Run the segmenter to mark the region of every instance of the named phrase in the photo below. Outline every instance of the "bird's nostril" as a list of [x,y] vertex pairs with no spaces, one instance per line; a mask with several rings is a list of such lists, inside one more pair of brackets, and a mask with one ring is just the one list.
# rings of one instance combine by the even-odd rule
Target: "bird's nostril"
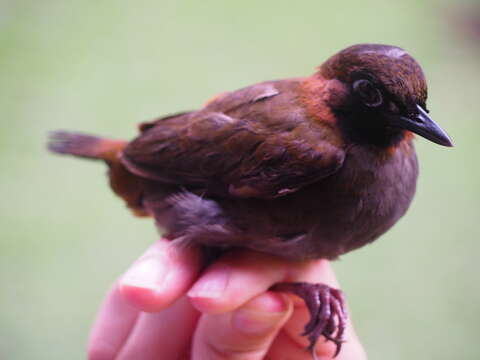
[[422,121],[419,115],[420,114],[412,114],[408,117],[411,119],[415,122],[418,123],[422,123]]

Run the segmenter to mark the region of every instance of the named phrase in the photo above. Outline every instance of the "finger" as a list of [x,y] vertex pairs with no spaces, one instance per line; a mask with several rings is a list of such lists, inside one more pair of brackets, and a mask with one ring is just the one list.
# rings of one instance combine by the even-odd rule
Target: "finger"
[[150,312],[158,311],[167,307],[186,292],[199,274],[201,263],[201,258],[199,249],[192,247],[179,247],[165,239],[160,239],[151,246],[131,267],[125,274],[119,282],[120,290],[127,300],[139,309],[143,311]]
[[[311,355],[305,350],[309,343],[308,339],[301,335],[305,325],[310,320],[310,315],[303,300],[295,296],[291,296],[294,300],[294,309],[293,314],[283,328],[281,333],[275,341],[270,350],[269,356],[274,359],[288,354],[293,358],[306,359],[310,359]],[[298,281],[314,283],[323,283],[335,288],[340,288],[332,268],[329,262],[325,260],[318,260],[309,263],[301,269],[291,272],[288,281]],[[362,346],[355,332],[350,318],[349,317],[345,334],[346,343],[343,343],[341,352],[336,359],[341,360],[346,360],[357,359],[362,360],[367,358]],[[320,338],[316,346],[316,352],[319,359],[331,359],[336,350],[336,345],[330,341]]]
[[285,295],[272,292],[267,292],[256,297],[243,306],[231,313],[215,314],[204,314],[201,318],[194,339],[192,360],[220,360],[224,359],[235,360],[262,360],[274,338],[291,313],[291,302]]
[[126,340],[136,321],[139,314],[139,311],[131,306],[120,293],[116,284],[109,291],[101,307],[91,331],[88,343],[88,359],[93,360],[101,360],[114,359]]
[[[299,278],[304,277],[311,273],[307,270],[319,260],[298,262],[290,261],[258,252],[246,250],[240,250],[226,254],[215,263],[208,267],[187,294],[191,299],[193,305],[202,312],[211,313],[219,313],[232,311],[256,296],[268,290],[273,284],[283,281],[294,281]],[[308,281],[315,283],[319,280],[311,277]]]
[[[338,283],[328,262],[324,260],[305,261],[300,263],[283,260],[263,254],[250,251],[241,251],[227,254],[216,263],[210,266],[187,294],[196,308],[203,312],[215,314],[231,311],[240,306],[255,296],[264,292],[274,284],[283,281],[303,281],[313,283],[323,282],[333,287],[338,287]],[[309,319],[309,314],[302,299],[292,296],[296,304],[295,319],[288,324],[288,335],[297,345],[299,352],[308,346],[308,340],[300,335]],[[335,346],[329,342],[319,347],[321,352],[333,354]],[[347,339],[352,337],[351,324],[347,331]],[[321,340],[318,344],[324,344]],[[354,344],[354,340],[349,343]]]
[[211,313],[217,313],[229,312],[244,304],[251,299],[269,289],[273,284],[283,280],[287,275],[289,269],[299,265],[296,263],[286,261],[264,254],[252,251],[236,251],[225,255],[216,262],[207,268],[188,293],[193,305],[202,312]]
[[[292,339],[283,329],[275,338],[265,359],[287,359],[312,360],[311,352]],[[349,337],[347,342],[342,346],[342,350],[334,360],[367,360],[366,354],[362,346],[357,337]],[[316,347],[316,352],[317,360],[332,360],[335,349],[333,348],[331,344],[323,342],[321,339]]]
[[191,346],[191,341],[199,314],[191,305],[189,301],[184,297],[167,309],[155,314],[149,313],[142,313],[122,350],[115,360],[124,360],[139,359],[143,360],[166,359],[180,359],[185,350]]

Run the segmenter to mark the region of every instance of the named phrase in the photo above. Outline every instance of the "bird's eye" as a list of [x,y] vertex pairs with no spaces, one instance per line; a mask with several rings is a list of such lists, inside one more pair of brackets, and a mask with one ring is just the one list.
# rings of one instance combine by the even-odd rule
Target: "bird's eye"
[[377,107],[383,104],[383,99],[382,94],[380,91],[373,83],[368,80],[362,79],[354,82],[353,85],[353,89],[358,95],[364,104],[369,107]]

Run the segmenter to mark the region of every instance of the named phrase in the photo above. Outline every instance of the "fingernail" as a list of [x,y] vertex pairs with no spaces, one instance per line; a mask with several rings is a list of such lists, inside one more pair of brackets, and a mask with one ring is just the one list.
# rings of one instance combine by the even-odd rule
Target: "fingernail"
[[124,285],[130,286],[150,289],[159,291],[163,286],[164,280],[167,273],[167,268],[166,264],[156,257],[146,257],[133,265],[125,274],[120,281],[121,285],[126,286]]
[[202,298],[217,298],[221,297],[227,287],[230,270],[226,267],[218,268],[211,272],[206,274],[200,278],[190,290],[187,294],[189,297]]
[[279,294],[271,294],[267,293],[258,297],[242,308],[241,308],[234,313],[232,317],[232,326],[243,333],[255,335],[267,334],[279,325],[288,309],[288,304],[284,296]]

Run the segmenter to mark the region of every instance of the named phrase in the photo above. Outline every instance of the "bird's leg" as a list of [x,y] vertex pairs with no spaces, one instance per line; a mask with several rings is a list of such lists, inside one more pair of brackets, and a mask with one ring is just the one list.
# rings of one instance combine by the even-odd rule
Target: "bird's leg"
[[316,359],[314,349],[318,338],[323,335],[327,341],[332,341],[336,346],[335,358],[339,354],[344,338],[344,334],[348,317],[345,302],[341,290],[335,289],[323,284],[314,284],[301,282],[289,283],[279,283],[273,286],[271,290],[286,292],[290,292],[298,296],[304,300],[310,313],[310,320],[305,326],[302,336],[307,336],[310,342],[308,348]]

